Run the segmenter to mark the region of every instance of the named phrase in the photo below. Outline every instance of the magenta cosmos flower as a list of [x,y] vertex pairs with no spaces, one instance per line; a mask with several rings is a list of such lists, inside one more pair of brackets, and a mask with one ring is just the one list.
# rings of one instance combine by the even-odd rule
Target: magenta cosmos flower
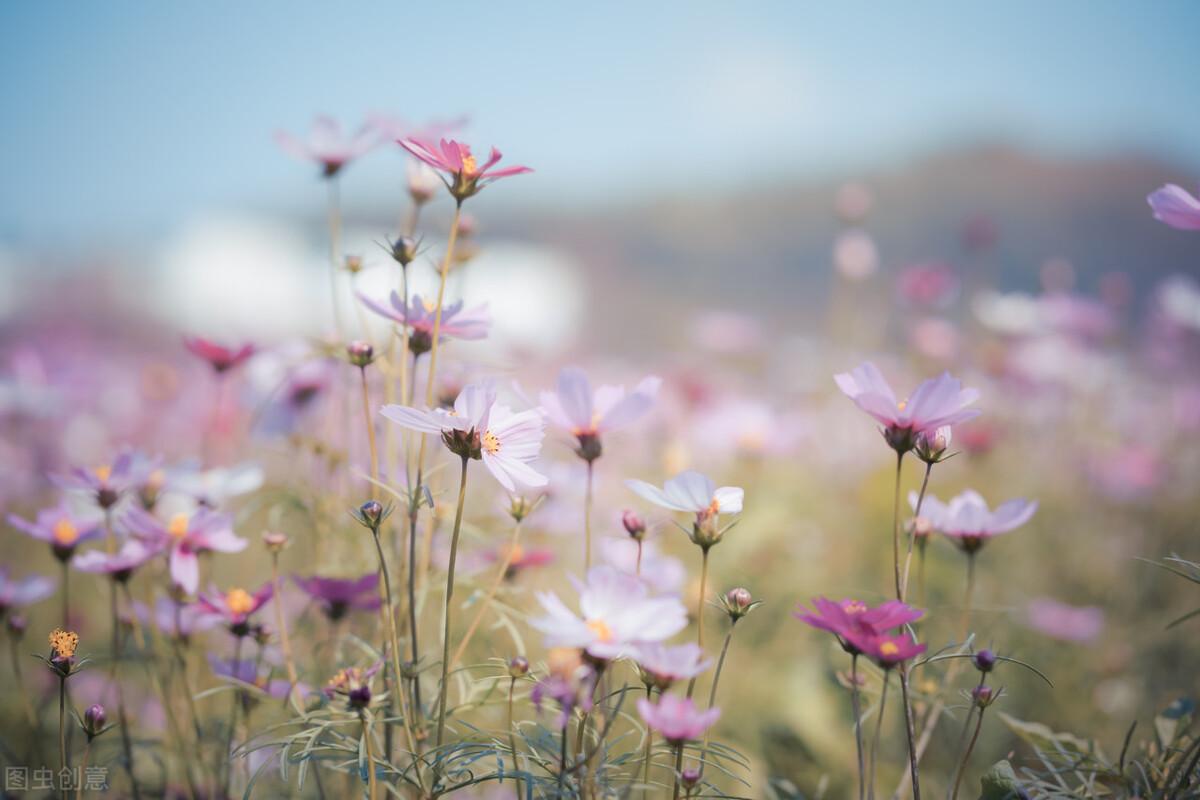
[[718,719],[721,713],[719,708],[711,708],[706,711],[700,711],[690,698],[683,698],[669,694],[662,694],[657,704],[646,698],[639,698],[637,704],[640,715],[649,727],[658,733],[670,744],[678,746],[686,742],[701,739],[705,733]]
[[0,566],[0,616],[4,615],[13,608],[22,608],[41,601],[53,595],[56,590],[56,581],[48,576],[32,575],[21,578],[10,578],[7,567]]
[[907,400],[897,400],[894,392],[876,366],[870,362],[866,362],[850,372],[834,375],[836,384],[862,410],[871,416],[883,426],[883,433],[889,444],[899,452],[904,453],[912,449],[917,435],[925,431],[962,423],[979,415],[980,410],[967,408],[979,398],[979,392],[974,389],[963,389],[960,381],[945,373],[937,378],[923,381]]
[[882,669],[888,670],[925,652],[928,645],[917,643],[909,633],[893,634],[880,633],[865,637],[861,642],[861,653],[870,658]]
[[70,559],[80,544],[103,535],[103,529],[98,521],[84,519],[72,513],[68,504],[64,501],[57,506],[39,511],[32,522],[14,514],[8,515],[8,521],[12,526],[38,540],[49,544],[56,558],[63,562]]
[[1172,227],[1183,230],[1200,230],[1200,199],[1175,184],[1167,184],[1150,194],[1147,199],[1155,218]]
[[316,576],[308,577],[293,575],[293,582],[311,598],[319,603],[326,616],[331,620],[339,620],[352,610],[370,611],[377,610],[381,603],[378,590],[379,577],[377,572],[372,572],[357,578],[329,578]]
[[[432,345],[437,310],[435,305],[424,300],[418,295],[414,296],[407,307],[398,292],[393,291],[390,296],[390,306],[374,300],[360,292],[358,296],[361,302],[372,311],[410,329],[411,333],[409,344],[412,353],[419,355],[429,351]],[[461,301],[443,306],[439,332],[439,342],[451,338],[463,340],[478,340],[487,337],[490,321],[485,305],[465,311]]]
[[[948,503],[944,503],[935,496],[927,494],[921,506],[921,516],[936,530],[949,538],[966,553],[972,554],[978,551],[988,540],[997,535],[1008,532],[1028,522],[1036,511],[1038,503],[1020,498],[1007,501],[990,511],[982,495],[972,490],[968,490],[955,497]],[[909,502],[915,508],[918,498],[915,493],[910,493]]]
[[279,146],[290,155],[298,159],[313,161],[320,165],[325,177],[333,177],[349,162],[369,152],[381,143],[381,132],[377,124],[369,122],[362,126],[352,135],[346,134],[338,121],[328,116],[320,115],[315,118],[307,138],[301,139],[283,131],[276,132],[275,139]]
[[915,621],[923,616],[924,612],[897,600],[889,600],[873,608],[858,600],[846,599],[839,602],[822,597],[813,599],[814,612],[802,607],[793,614],[796,618],[815,628],[834,634],[843,648],[852,655],[867,653],[874,638],[891,630]]
[[588,571],[586,584],[571,578],[579,593],[580,614],[573,613],[553,592],[538,592],[537,598],[547,615],[531,620],[530,625],[544,634],[547,646],[583,649],[594,658],[608,660],[634,653],[639,645],[667,640],[687,625],[687,611],[678,598],[671,596],[651,597],[647,586],[635,577],[624,574],[609,566],[597,566]]
[[137,539],[129,539],[124,542],[119,550],[111,554],[98,550],[93,550],[75,555],[71,566],[82,572],[107,575],[119,582],[126,582],[132,576],[133,572],[156,556],[158,552]]
[[545,485],[548,479],[529,466],[539,455],[544,434],[544,420],[537,410],[514,412],[506,405],[496,403],[495,389],[489,382],[467,385],[458,396],[451,411],[440,409],[426,410],[397,405],[383,406],[382,415],[404,427],[424,433],[439,433],[448,449],[461,457],[481,460],[498,482],[510,492],[516,491],[515,483],[535,488]]
[[576,438],[578,442],[578,455],[590,462],[602,454],[601,435],[620,429],[638,420],[650,409],[661,384],[661,378],[649,376],[640,381],[632,391],[627,393],[623,386],[601,386],[593,392],[587,377],[581,369],[569,367],[560,371],[555,392],[542,392],[540,397],[541,405],[550,421]]
[[493,147],[487,161],[480,167],[469,146],[453,140],[441,139],[438,144],[413,138],[404,138],[398,142],[404,149],[423,162],[449,176],[449,180],[443,179],[449,191],[459,203],[479,192],[485,186],[497,179],[533,171],[525,166],[514,166],[498,169],[493,169],[503,157],[500,151]]
[[244,550],[249,542],[235,535],[230,517],[202,508],[191,515],[180,513],[174,515],[165,523],[140,508],[131,508],[123,518],[123,522],[133,535],[155,549],[168,552],[170,574],[174,582],[189,594],[195,593],[199,583],[199,565],[198,554],[211,551],[227,553],[235,553]]
[[197,337],[184,337],[185,348],[194,355],[205,361],[219,374],[223,373],[235,368],[245,362],[255,354],[256,350],[254,344],[246,343],[236,348],[225,346],[208,339]]
[[241,587],[234,587],[222,594],[213,587],[207,592],[200,592],[197,602],[199,607],[221,618],[235,635],[244,636],[248,631],[248,619],[273,597],[273,586],[269,581],[252,594]]
[[712,666],[712,659],[705,659],[703,650],[696,643],[687,643],[675,646],[668,646],[658,642],[640,644],[633,655],[647,684],[651,684],[664,691],[676,682],[695,678]]

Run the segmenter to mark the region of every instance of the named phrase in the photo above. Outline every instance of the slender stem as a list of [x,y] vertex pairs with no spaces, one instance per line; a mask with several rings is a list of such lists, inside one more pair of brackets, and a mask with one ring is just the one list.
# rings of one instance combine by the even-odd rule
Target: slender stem
[[362,715],[362,733],[365,750],[367,772],[368,794],[369,800],[375,800],[377,792],[372,740],[370,728],[365,715]]
[[[963,721],[959,735],[957,739],[955,750],[955,769],[951,776],[956,777],[962,758],[961,754],[964,752],[968,736],[977,708],[976,704],[972,703],[968,711],[968,715]],[[986,675],[981,674],[979,685],[983,685]]]
[[865,775],[864,758],[861,723],[860,693],[857,668],[857,653],[852,653],[851,658],[851,673],[850,671],[852,709],[854,717],[854,724],[858,774],[858,794],[859,800],[864,800],[865,794]]
[[975,576],[975,557],[974,553],[967,553],[967,570],[966,585],[961,625],[962,629],[961,637],[964,642],[969,633],[973,599]]
[[[893,517],[892,526],[896,598],[903,602],[907,586],[908,560],[906,559],[903,579],[901,571],[899,541],[900,533],[900,492],[904,451],[897,450],[897,455],[893,502]],[[918,758],[914,744],[914,728],[906,665],[902,663],[900,667],[900,680],[909,755],[910,772],[915,800],[920,800],[920,790],[918,768]],[[908,552],[911,559],[912,538],[910,535]],[[927,467],[925,478],[927,482],[929,471]],[[874,777],[872,783],[872,794],[874,790]],[[874,772],[874,760],[871,768]],[[923,485],[922,496],[925,490]]]
[[[232,758],[231,753],[237,721],[237,714],[241,700],[240,691],[235,685],[231,693],[232,697],[223,757],[225,763],[223,783],[225,796],[229,794],[229,790],[232,779]],[[236,640],[233,659],[231,666],[235,676],[239,670],[243,643],[243,636],[237,635]]]
[[565,797],[565,783],[567,771],[567,743],[569,722],[563,726],[561,733],[560,752],[560,763],[558,775],[556,797],[561,798]]
[[[444,728],[446,712],[448,687],[450,634],[452,613],[452,601],[457,551],[465,502],[469,458],[463,456],[461,465],[460,484],[453,531],[451,541],[445,597],[442,665],[439,693],[438,716],[435,740],[435,748],[440,748],[444,739]],[[455,223],[457,225],[458,214],[456,212]]]
[[327,178],[328,225],[329,231],[330,259],[330,289],[334,323],[339,339],[343,334],[343,326],[339,301],[338,280],[340,268],[341,230],[342,225],[340,201],[339,180],[335,174]]
[[[708,577],[709,555],[709,547],[702,547],[702,566],[700,587],[696,618],[697,628],[697,644],[703,651],[704,637],[703,613],[705,604]],[[693,695],[697,677],[693,677],[689,682],[686,696],[690,699]]]
[[901,572],[899,539],[900,535],[899,512],[900,494],[902,467],[904,451],[897,451],[897,455],[894,490],[893,517],[893,523],[892,527],[895,582],[895,591],[897,600],[903,600],[903,594],[901,582]]
[[372,482],[369,492],[369,498],[374,499],[378,496],[379,466],[375,428],[370,409],[369,388],[365,368],[360,368],[362,392],[362,402],[364,418],[369,446],[370,464],[370,471]]
[[121,659],[121,641],[120,622],[118,613],[117,582],[110,579],[110,606],[112,626],[112,665],[110,679],[116,689],[118,710],[118,718],[121,731],[121,738],[126,771],[130,780],[132,793],[135,799],[140,797],[140,789],[134,772],[133,751],[128,729],[128,719],[125,707],[124,692],[118,676],[118,666]]
[[391,656],[391,668],[393,673],[392,686],[393,703],[400,703],[405,730],[410,750],[415,754],[415,737],[411,725],[411,715],[403,707],[402,674],[400,660],[400,650],[393,608],[393,598],[389,574],[379,533],[377,529],[372,532],[376,547],[383,588],[382,608],[386,633],[389,637]]
[[637,547],[637,551],[635,571],[635,576],[640,577],[641,573],[643,549],[643,542],[641,538],[636,539]]
[[[900,599],[904,600],[907,596],[908,591],[910,570],[913,552],[914,541],[916,537],[915,530],[908,534],[907,552],[904,565]],[[914,519],[919,517],[926,493],[933,463],[927,462],[916,506],[913,513]],[[922,568],[923,566],[923,548],[922,550]]]
[[[507,710],[507,728],[510,750],[513,761],[513,767],[514,771],[519,772],[520,768],[519,756],[517,751],[514,730],[514,715],[513,711],[516,677],[510,677],[510,686],[508,695]],[[520,777],[514,776],[517,799],[521,797],[521,781]]]
[[588,459],[584,508],[585,538],[585,552],[584,556],[585,574],[590,570],[592,546],[592,527],[591,523],[593,500],[594,466],[594,459]]
[[272,559],[272,587],[276,600],[273,604],[275,609],[276,623],[280,633],[280,642],[286,670],[291,688],[289,693],[295,710],[299,713],[303,713],[302,703],[299,686],[298,676],[282,601],[282,590],[279,569],[279,553],[273,551],[271,555]]
[[[85,776],[87,773],[87,766],[89,761],[91,746],[91,738],[89,737],[85,745],[79,772],[80,776]],[[77,784],[76,793],[76,800],[80,800],[82,797],[84,781],[81,778]]]
[[[647,726],[646,731],[646,739],[644,756],[643,775],[643,783],[644,787],[642,793],[643,799],[647,796],[649,789],[649,777],[652,760],[653,729]],[[653,685],[646,685],[646,697],[648,702],[652,702]]]
[[[435,389],[435,379],[439,348],[440,331],[442,320],[446,282],[456,243],[461,215],[461,200],[456,206],[449,234],[447,246],[440,269],[439,284],[430,349],[430,362],[426,392],[426,407],[432,407]],[[422,437],[423,444],[427,437]]]
[[416,553],[418,508],[417,499],[418,495],[414,491],[412,500],[410,504],[407,569],[408,611],[409,623],[410,655],[414,670],[412,681],[413,705],[415,714],[422,714],[422,705],[420,689],[420,670],[419,665],[420,657],[418,637],[418,624],[416,598]]
[[910,768],[914,793],[914,800],[920,800],[919,768],[916,750],[914,744],[915,736],[913,715],[909,689],[908,665],[902,662],[899,667],[901,688],[905,715],[905,726]]
[[479,607],[471,623],[456,649],[451,661],[451,668],[457,665],[496,595],[516,556],[522,527],[519,521],[514,526],[508,550],[484,599],[479,603]]
[[[708,705],[709,710],[714,708],[717,693],[717,689],[736,625],[738,618],[733,618],[730,628],[725,637],[717,664],[709,694]],[[707,755],[707,750],[710,740],[711,728],[705,730],[699,762],[700,775],[703,776]]]
[[949,800],[956,800],[959,790],[962,778],[965,773],[966,768],[975,745],[978,739],[983,721],[984,709],[980,708],[975,728],[963,757],[962,761],[959,766],[951,795]]
[[869,786],[868,798],[874,800],[875,795],[875,786],[877,774],[877,757],[883,718],[885,711],[890,672],[884,671],[883,682],[875,730],[869,754],[871,780]]
[[673,790],[673,800],[677,800],[680,796],[680,782],[682,770],[683,748],[683,742],[681,741],[675,745],[675,760]]
[[923,608],[927,608],[926,574],[926,548],[928,543],[927,538],[923,538],[917,546],[918,560],[917,572],[918,600],[919,607]]
[[59,755],[60,769],[66,769],[68,765],[67,756],[65,715],[66,697],[66,679],[60,676],[59,683]]
[[69,591],[69,562],[63,559],[60,563],[61,567],[62,585],[63,589],[62,594],[62,626],[65,631],[70,629],[69,615],[70,610]]

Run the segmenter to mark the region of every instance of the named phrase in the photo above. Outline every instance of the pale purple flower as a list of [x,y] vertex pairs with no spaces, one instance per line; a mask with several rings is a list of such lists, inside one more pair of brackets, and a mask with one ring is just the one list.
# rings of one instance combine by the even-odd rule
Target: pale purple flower
[[141,508],[131,508],[121,520],[133,535],[155,549],[167,551],[172,580],[189,594],[195,593],[199,584],[199,553],[213,551],[234,554],[247,548],[248,541],[235,535],[229,516],[201,508],[191,515],[180,513],[174,515],[165,523]]
[[555,392],[542,392],[540,396],[541,406],[551,422],[579,440],[579,454],[589,461],[600,455],[600,436],[627,426],[641,418],[651,407],[661,384],[661,379],[655,376],[646,376],[628,393],[623,386],[602,385],[593,392],[586,374],[576,367],[567,367],[560,371]]
[[222,594],[213,587],[207,592],[201,592],[198,597],[198,604],[201,608],[222,618],[236,635],[243,635],[250,617],[273,598],[273,584],[267,581],[253,594],[239,587],[235,587]]
[[451,411],[439,408],[427,410],[397,405],[383,406],[382,415],[402,426],[419,432],[440,434],[448,448],[464,458],[480,459],[500,484],[510,492],[515,492],[517,483],[531,487],[544,486],[548,480],[529,465],[540,453],[544,432],[544,419],[537,410],[514,412],[507,406],[496,402],[495,388],[488,382],[467,385],[458,396]]
[[133,572],[156,556],[159,552],[138,539],[127,539],[115,553],[110,554],[100,550],[92,550],[74,555],[71,566],[82,572],[107,575],[119,582],[125,582],[132,576]]
[[1051,598],[1037,598],[1029,602],[1026,612],[1029,627],[1052,638],[1081,643],[1092,641],[1102,633],[1105,626],[1105,616],[1103,611],[1096,607],[1078,607],[1063,603]]
[[690,698],[684,698],[669,694],[663,694],[656,705],[646,698],[638,698],[637,707],[642,718],[650,728],[658,733],[672,745],[679,745],[685,742],[700,739],[717,720],[721,713],[719,708],[711,708],[705,711],[700,711]]
[[[243,659],[238,661],[221,659],[210,654],[208,658],[212,671],[216,676],[251,687],[273,698],[282,700],[287,698],[292,688],[289,681],[281,678],[277,679],[271,678],[271,669],[263,670],[255,659]],[[311,690],[299,683],[301,694],[307,694]]]
[[[1029,521],[1037,510],[1038,502],[1018,498],[1002,503],[994,510],[990,510],[984,498],[974,490],[967,490],[955,497],[948,503],[944,503],[932,494],[927,494],[921,505],[921,515],[937,531],[951,539],[967,553],[974,553],[993,537],[1013,530]],[[918,499],[916,492],[910,492],[909,503],[915,510]]]
[[635,577],[622,573],[611,567],[603,565],[594,567],[588,572],[586,584],[572,578],[579,593],[580,614],[573,612],[553,592],[538,592],[537,597],[547,615],[531,620],[530,625],[544,634],[547,646],[585,649],[592,657],[609,660],[633,653],[638,645],[666,640],[687,626],[687,611],[678,598],[671,596],[651,597],[647,586]]
[[220,623],[221,617],[197,603],[179,603],[172,599],[164,597],[160,597],[156,600],[152,614],[145,604],[135,603],[135,613],[143,623],[153,622],[157,630],[166,635],[185,642],[195,633],[210,630]]
[[74,467],[66,475],[50,476],[56,484],[65,489],[90,492],[101,509],[109,509],[116,505],[123,495],[141,482],[145,472],[153,468],[154,462],[139,458],[134,451],[127,449],[120,452],[111,464],[103,464],[92,468]]
[[[437,315],[436,305],[415,294],[407,306],[399,293],[392,290],[388,306],[360,292],[357,297],[370,310],[411,329],[410,348],[417,353],[424,353],[430,349]],[[464,340],[477,340],[486,338],[491,321],[485,305],[464,311],[464,304],[462,300],[443,306],[439,331],[439,342],[449,338]]]
[[1176,184],[1167,184],[1150,194],[1147,199],[1155,218],[1171,227],[1183,230],[1200,230],[1200,200]]
[[374,571],[357,578],[331,578],[315,576],[307,577],[292,575],[293,582],[303,591],[321,605],[322,610],[330,620],[338,620],[353,610],[372,611],[378,609],[381,603],[378,589],[379,573]]
[[345,132],[339,122],[331,117],[320,115],[315,118],[308,136],[302,139],[284,131],[278,131],[275,135],[276,142],[286,152],[297,159],[313,161],[320,165],[326,178],[337,174],[349,162],[365,154],[381,144],[381,129],[373,122],[368,122],[351,135]]
[[98,520],[81,517],[72,512],[70,506],[65,500],[56,506],[39,511],[32,522],[14,514],[8,514],[8,521],[12,526],[38,540],[49,544],[57,558],[64,561],[69,559],[79,545],[103,535],[103,528]]
[[890,444],[899,451],[906,452],[911,449],[915,436],[927,430],[962,423],[979,415],[979,410],[966,407],[978,400],[979,392],[974,389],[963,389],[960,381],[945,373],[937,378],[923,381],[907,400],[897,400],[896,395],[877,367],[869,361],[850,372],[835,375],[836,384],[861,409],[881,424]]
[[201,504],[215,509],[221,507],[234,498],[255,492],[264,484],[264,471],[257,463],[247,462],[227,467],[216,467],[205,470],[194,465],[170,472],[163,490],[187,495]]
[[11,609],[25,607],[41,601],[53,595],[56,589],[56,581],[50,577],[37,575],[30,575],[23,578],[9,578],[8,567],[0,566],[0,617]]
[[712,660],[705,658],[703,650],[695,643],[689,643],[673,646],[664,645],[660,642],[639,644],[632,655],[647,680],[665,691],[673,683],[694,678],[712,666]]

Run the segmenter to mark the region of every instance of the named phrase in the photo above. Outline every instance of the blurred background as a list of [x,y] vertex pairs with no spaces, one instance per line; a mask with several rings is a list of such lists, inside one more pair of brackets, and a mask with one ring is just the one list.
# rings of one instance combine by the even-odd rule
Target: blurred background
[[[332,114],[351,132],[374,114],[422,124],[462,120],[460,138],[537,171],[493,186],[468,203],[477,253],[453,276],[451,294],[489,305],[495,326],[487,342],[456,345],[454,360],[481,369],[545,389],[562,363],[582,362],[604,383],[656,372],[667,380],[654,422],[602,476],[600,506],[614,511],[633,502],[619,478],[660,479],[690,465],[748,489],[746,519],[717,552],[716,586],[746,582],[769,602],[731,654],[728,690],[743,699],[723,719],[718,736],[752,755],[757,792],[768,774],[809,789],[834,775],[830,797],[849,796],[850,740],[827,733],[845,717],[840,658],[825,639],[798,631],[790,608],[816,594],[882,597],[890,564],[891,455],[829,377],[873,357],[903,394],[923,377],[948,368],[982,390],[984,416],[955,434],[963,456],[936,470],[931,490],[943,499],[971,485],[994,503],[1023,494],[1043,503],[1036,520],[984,553],[978,597],[989,640],[1054,674],[1055,692],[1025,673],[1007,675],[1009,712],[1097,738],[1116,751],[1129,724],[1196,690],[1197,628],[1163,632],[1166,622],[1200,604],[1188,584],[1134,560],[1179,554],[1195,559],[1200,417],[1200,237],[1156,222],[1144,198],[1166,181],[1194,190],[1200,177],[1200,104],[1196,100],[1198,5],[1015,2],[993,7],[927,1],[890,9],[864,3],[496,4],[189,2],[6,5],[1,12],[0,243],[0,509],[29,511],[49,469],[96,460],[126,441],[177,459],[201,450],[212,389],[179,344],[183,333],[256,343],[267,352],[329,333],[327,199],[318,168],[285,155],[275,133],[305,134],[315,113]],[[406,155],[385,144],[342,171],[346,252],[364,256],[356,286],[379,297],[395,284],[395,267],[381,245],[396,235],[407,208]],[[962,556],[942,545],[930,552],[930,608],[956,614]],[[281,374],[264,363],[245,376],[243,429],[255,428]],[[426,242],[439,253],[453,206],[440,195],[421,217]],[[575,567],[574,544],[562,513],[540,524]],[[993,761],[1018,746],[998,725],[979,746]],[[568,447],[547,447],[566,485],[579,483]],[[279,465],[279,448],[235,443],[236,453]],[[662,545],[695,572],[695,554],[678,536]],[[434,286],[428,258],[413,269],[418,292]],[[34,558],[23,544],[6,544],[6,560]],[[902,745],[885,743],[897,776]]]

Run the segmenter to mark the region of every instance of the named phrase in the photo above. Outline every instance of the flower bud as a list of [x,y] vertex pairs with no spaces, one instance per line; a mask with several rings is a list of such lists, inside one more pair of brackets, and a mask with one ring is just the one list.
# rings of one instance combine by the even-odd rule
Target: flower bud
[[516,522],[522,522],[534,509],[536,503],[529,500],[523,496],[515,495],[510,498],[509,513],[510,517]]
[[364,684],[353,688],[347,693],[347,701],[350,708],[357,710],[364,709],[369,706],[372,696],[369,686]]
[[917,435],[915,443],[915,451],[919,458],[927,464],[934,464],[946,459],[946,452],[952,442],[952,430],[950,426],[943,426],[932,431],[924,431]]
[[978,652],[972,657],[972,661],[976,669],[985,674],[990,672],[994,667],[997,660],[996,655],[989,649],[983,649]]
[[289,540],[286,534],[280,532],[268,531],[264,531],[262,538],[264,544],[271,553],[278,553],[287,546]]
[[720,599],[720,604],[734,623],[745,616],[756,607],[761,604],[761,601],[755,601],[747,588],[737,587],[726,592]]
[[441,188],[441,180],[431,167],[412,158],[408,163],[406,171],[407,175],[407,186],[410,197],[418,206],[427,203],[433,198],[436,191]]
[[689,791],[697,786],[700,780],[700,772],[698,768],[694,767],[688,767],[683,769],[680,775],[680,781],[683,788]]
[[525,676],[529,670],[529,662],[525,657],[517,655],[511,658],[508,664],[508,671],[511,678],[519,678]]
[[102,732],[105,726],[107,719],[105,710],[103,706],[99,704],[92,704],[85,712],[83,716],[84,730],[88,737],[89,741]]
[[377,527],[382,520],[383,516],[383,507],[378,501],[370,500],[361,505],[359,510],[361,515],[362,520],[366,522],[372,528]]
[[392,241],[390,253],[393,259],[403,267],[407,267],[416,258],[418,245],[412,237],[402,236]]
[[986,708],[998,699],[999,694],[989,686],[985,685],[979,685],[972,690],[971,695],[974,702],[980,709]]
[[634,539],[639,541],[643,539],[646,531],[646,524],[643,518],[634,511],[627,508],[622,514],[622,524],[629,535]]
[[374,352],[373,347],[370,343],[363,341],[357,340],[350,342],[347,346],[347,355],[351,364],[360,368],[364,368],[374,361]]

